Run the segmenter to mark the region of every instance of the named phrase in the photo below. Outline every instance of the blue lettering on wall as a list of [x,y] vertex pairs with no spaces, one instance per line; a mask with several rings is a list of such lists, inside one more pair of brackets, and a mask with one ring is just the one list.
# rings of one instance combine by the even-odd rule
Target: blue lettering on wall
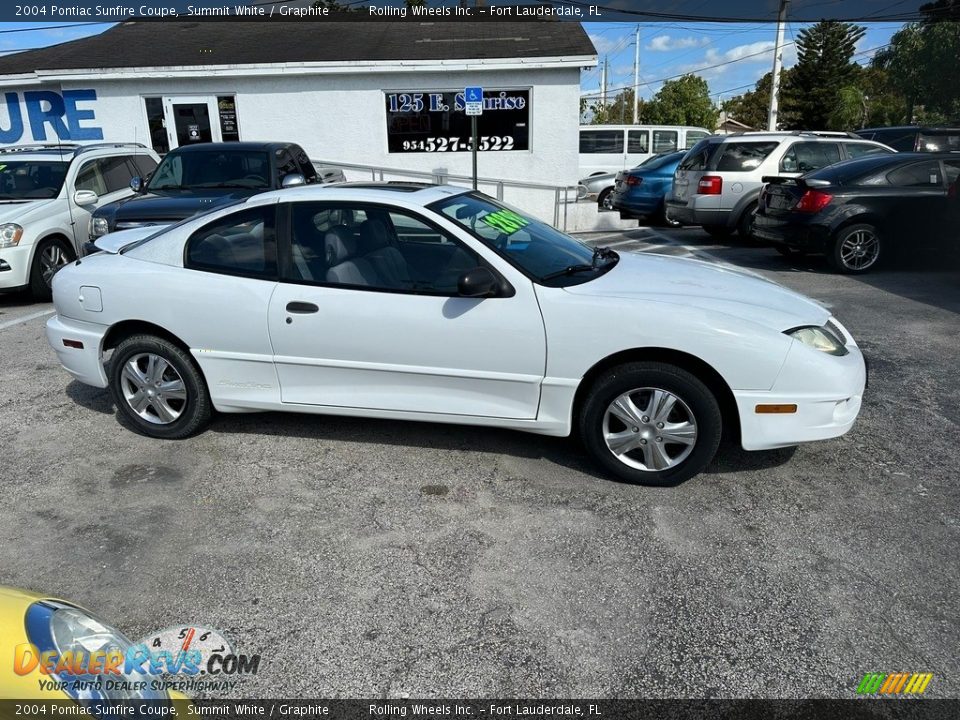
[[23,121],[18,94],[14,92],[8,92],[4,95],[9,123],[9,127],[5,129],[0,126],[0,143],[13,143],[18,141],[23,135]]
[[26,91],[22,93],[29,129],[29,137],[24,138],[25,126],[20,96],[17,92],[8,92],[4,95],[9,127],[0,127],[0,143],[7,144],[25,142],[103,140],[103,129],[89,123],[96,120],[95,110],[88,107],[78,107],[78,103],[97,101],[96,91],[92,89],[65,90],[62,94],[52,91]]

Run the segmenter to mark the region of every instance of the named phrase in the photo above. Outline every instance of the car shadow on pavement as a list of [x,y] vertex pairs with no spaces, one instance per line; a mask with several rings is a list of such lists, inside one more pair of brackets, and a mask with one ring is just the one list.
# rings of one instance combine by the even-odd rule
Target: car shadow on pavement
[[[321,441],[372,443],[436,450],[500,454],[531,460],[543,460],[601,481],[622,482],[601,472],[588,455],[577,437],[557,438],[504,429],[448,424],[275,412],[244,414],[218,414],[206,432],[289,437]],[[709,474],[747,472],[774,468],[791,461],[796,447],[764,452],[746,452],[737,443],[724,438],[716,457],[703,472]],[[67,385],[66,394],[79,406],[101,414],[114,416],[127,432],[135,432],[134,428],[119,415],[109,391],[73,381]]]

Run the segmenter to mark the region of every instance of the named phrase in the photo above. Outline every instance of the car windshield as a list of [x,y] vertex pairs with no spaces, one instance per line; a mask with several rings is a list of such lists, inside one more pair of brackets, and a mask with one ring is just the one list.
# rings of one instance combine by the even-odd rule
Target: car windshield
[[270,187],[269,158],[267,153],[263,151],[217,149],[206,151],[173,152],[168,154],[153,173],[147,189],[153,191],[166,190],[217,188],[241,188],[258,189]]
[[12,160],[0,159],[0,200],[23,200],[50,199],[58,196],[65,178],[68,163],[59,161]]
[[555,286],[577,284],[591,280],[615,265],[617,255],[611,252],[601,254],[577,240],[530,216],[479,193],[460,194],[434,203],[429,207],[461,226],[537,281]]

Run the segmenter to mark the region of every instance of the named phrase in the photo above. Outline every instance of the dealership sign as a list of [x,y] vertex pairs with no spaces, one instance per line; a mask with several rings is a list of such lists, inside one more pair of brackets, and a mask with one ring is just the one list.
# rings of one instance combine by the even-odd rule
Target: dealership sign
[[[470,152],[472,145],[470,117],[466,113],[468,103],[464,91],[406,91],[402,92],[387,92],[385,97],[388,143],[388,150],[392,153],[421,152]],[[478,116],[478,151],[529,150],[529,115],[530,93],[529,89],[517,90],[484,89],[482,93],[482,115]]]
[[101,128],[93,124],[96,118],[94,109],[83,105],[97,101],[96,91],[92,89],[72,89],[59,92],[47,90],[16,92],[5,92],[0,115],[0,144],[12,144],[24,142],[41,142],[103,140],[103,132]]

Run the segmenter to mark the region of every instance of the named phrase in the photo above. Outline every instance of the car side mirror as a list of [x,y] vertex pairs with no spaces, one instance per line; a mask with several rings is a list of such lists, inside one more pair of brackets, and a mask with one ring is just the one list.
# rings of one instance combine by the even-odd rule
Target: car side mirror
[[145,183],[140,176],[135,176],[131,178],[129,184],[130,188],[136,193],[140,193],[143,189]]
[[458,294],[463,297],[479,298],[497,296],[500,291],[500,283],[497,277],[486,267],[477,267],[463,273],[458,280]]
[[305,177],[301,174],[297,173],[288,174],[283,177],[281,181],[281,187],[285,188],[303,185],[306,183]]
[[77,190],[75,193],[73,198],[76,205],[81,207],[93,205],[97,203],[99,199],[99,197],[96,192],[89,190]]

